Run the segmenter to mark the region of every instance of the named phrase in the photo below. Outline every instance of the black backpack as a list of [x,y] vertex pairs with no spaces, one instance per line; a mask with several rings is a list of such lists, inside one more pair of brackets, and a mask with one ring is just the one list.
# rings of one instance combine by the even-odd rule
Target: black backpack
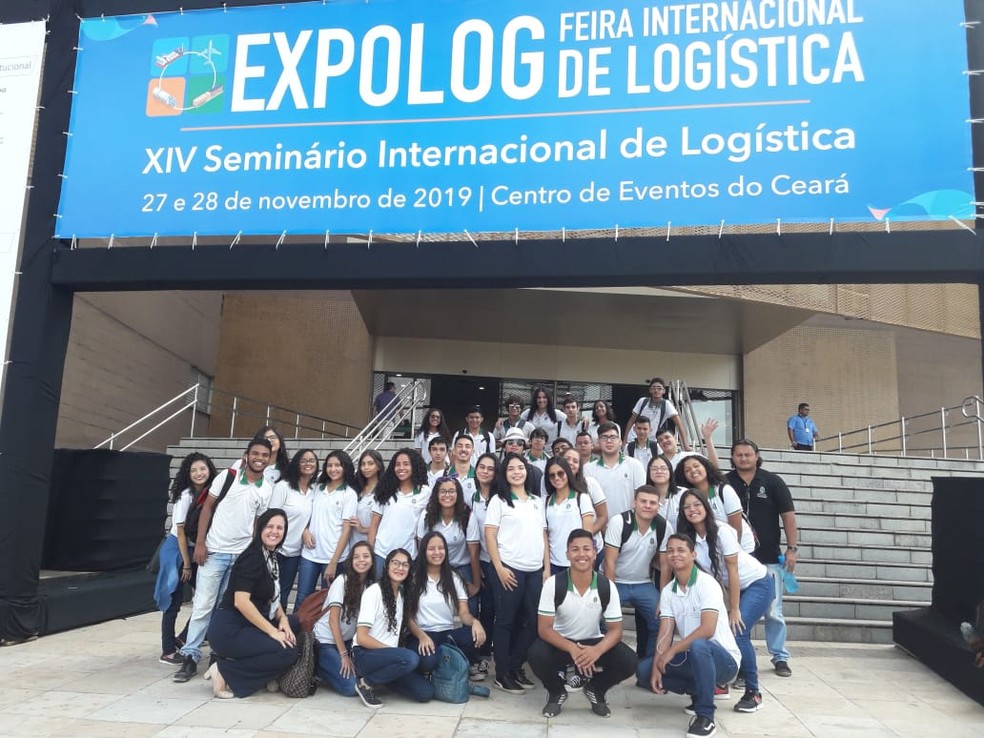
[[[619,551],[631,536],[636,523],[634,511],[626,511],[621,514],[622,522],[622,530]],[[667,525],[665,518],[657,513],[654,519],[656,526],[657,544],[656,548],[659,549],[666,533]]]
[[[209,493],[210,487],[206,487],[199,495],[193,503],[187,514],[184,525],[184,530],[186,538],[192,545],[197,540],[200,518],[206,497]],[[235,470],[230,468],[227,472],[226,479],[213,509],[213,519],[215,509],[224,498],[231,487],[236,475]],[[211,519],[209,526],[211,526]]]
[[[648,441],[647,445],[653,457],[658,456],[661,452],[660,446],[653,441]],[[636,441],[634,440],[627,445],[627,455],[635,459],[634,452],[638,445]]]
[[[554,595],[555,613],[566,597],[569,584],[568,570],[564,570],[555,576],[555,590]],[[602,618],[611,598],[611,585],[608,579],[604,577],[601,573],[597,573],[597,586],[599,597],[601,601]]]

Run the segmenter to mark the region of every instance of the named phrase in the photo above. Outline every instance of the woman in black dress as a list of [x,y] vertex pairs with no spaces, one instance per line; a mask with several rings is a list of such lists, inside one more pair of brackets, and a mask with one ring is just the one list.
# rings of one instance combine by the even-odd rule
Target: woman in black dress
[[208,633],[209,645],[222,656],[207,671],[203,678],[212,680],[214,695],[220,698],[247,697],[284,673],[298,658],[295,634],[299,624],[295,616],[288,617],[280,604],[278,550],[287,533],[287,519],[284,510],[274,508],[266,511],[257,519],[254,540],[239,557],[232,570],[229,584],[219,608],[212,618]]

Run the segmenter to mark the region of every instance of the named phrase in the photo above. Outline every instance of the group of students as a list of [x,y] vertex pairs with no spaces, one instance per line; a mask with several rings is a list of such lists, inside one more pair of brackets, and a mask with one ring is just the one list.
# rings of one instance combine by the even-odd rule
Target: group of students
[[[526,413],[512,403],[492,434],[483,430],[480,409],[469,412],[468,427],[452,435],[439,409],[429,409],[414,448],[399,449],[386,465],[376,451],[364,451],[355,464],[345,451],[331,451],[319,469],[315,451],[303,448],[288,460],[282,437],[271,427],[261,429],[238,464],[220,473],[203,454],[189,454],[174,481],[171,537],[158,582],[158,600],[162,610],[162,662],[181,665],[174,679],[185,682],[195,674],[206,632],[215,660],[206,673],[218,697],[247,696],[277,678],[296,658],[297,619],[285,613],[296,578],[298,604],[319,585],[327,590],[325,615],[315,625],[318,676],[336,692],[378,707],[376,687],[384,685],[414,700],[427,701],[435,694],[428,678],[440,644],[451,638],[470,660],[469,679],[484,681],[492,661],[496,688],[517,695],[535,687],[523,668],[526,663],[547,689],[546,717],[559,714],[569,692],[583,690],[595,715],[610,716],[606,691],[635,672],[640,686],[692,695],[690,736],[714,735],[714,696],[742,671],[746,689],[735,710],[754,713],[763,705],[749,632],[773,601],[773,579],[749,553],[754,543],[735,491],[721,477],[712,443],[707,458],[679,447],[661,379],[657,388],[637,405],[629,441],[606,408],[592,424],[571,417],[572,398],[563,398],[564,414],[554,413],[548,394],[537,387]],[[198,567],[191,620],[180,638],[173,633],[185,583]],[[622,604],[634,604],[638,644],[634,652],[622,643]],[[184,516],[203,498],[195,541],[183,533]],[[717,424],[710,421],[701,430],[707,443]],[[659,410],[659,424],[643,413]]]

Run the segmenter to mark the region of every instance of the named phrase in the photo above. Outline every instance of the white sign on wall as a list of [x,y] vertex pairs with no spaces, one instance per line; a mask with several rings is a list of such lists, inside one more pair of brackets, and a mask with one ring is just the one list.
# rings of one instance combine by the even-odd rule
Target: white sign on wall
[[20,236],[27,190],[31,147],[37,108],[45,35],[45,22],[36,22],[0,25],[0,174],[0,289],[0,340],[3,346],[4,369],[0,377],[0,399],[2,395],[9,349],[9,336],[15,280],[15,273],[18,269]]

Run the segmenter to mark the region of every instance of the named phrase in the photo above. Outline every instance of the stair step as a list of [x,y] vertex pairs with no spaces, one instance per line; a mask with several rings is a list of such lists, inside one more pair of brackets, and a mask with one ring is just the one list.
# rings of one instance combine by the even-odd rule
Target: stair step
[[919,601],[927,604],[931,598],[932,586],[929,582],[912,582],[866,579],[831,579],[815,577],[798,576],[800,587],[799,594],[804,596],[846,599],[884,600],[891,601]]
[[[793,617],[787,615],[785,618],[787,626],[787,642],[806,641],[841,642],[885,644],[892,644],[892,620],[864,620],[837,618],[815,618]],[[752,631],[752,639],[764,643],[764,628],[760,622]],[[795,657],[795,649],[791,648]]]
[[923,515],[915,517],[911,516],[872,514],[844,513],[832,511],[804,511],[797,505],[797,528],[822,528],[842,530],[860,530],[905,532],[929,534],[931,530],[930,509],[927,505]]
[[932,565],[932,551],[927,547],[864,545],[854,544],[846,545],[814,544],[800,543],[800,555],[810,559],[833,561],[857,561],[873,563],[889,563],[928,566]]
[[834,618],[864,620],[891,620],[893,612],[927,606],[927,601],[899,600],[871,600],[851,598],[798,596],[788,595],[783,598],[783,611],[786,616],[795,617]]
[[835,528],[798,525],[800,542],[818,545],[831,545],[829,544],[868,546],[900,546],[929,549],[931,545],[931,534],[927,532],[922,533],[910,531],[873,530],[864,528],[846,527]]
[[839,561],[835,560],[805,559],[801,558],[796,566],[797,577],[813,576],[823,579],[847,577],[860,581],[878,581],[884,579],[902,581],[910,583],[931,583],[933,578],[930,563],[920,564],[849,560]]
[[837,499],[826,497],[804,497],[796,496],[795,503],[797,515],[816,513],[857,515],[866,516],[887,516],[895,518],[920,518],[929,519],[931,515],[931,501],[902,503],[895,501],[882,501],[851,499]]

